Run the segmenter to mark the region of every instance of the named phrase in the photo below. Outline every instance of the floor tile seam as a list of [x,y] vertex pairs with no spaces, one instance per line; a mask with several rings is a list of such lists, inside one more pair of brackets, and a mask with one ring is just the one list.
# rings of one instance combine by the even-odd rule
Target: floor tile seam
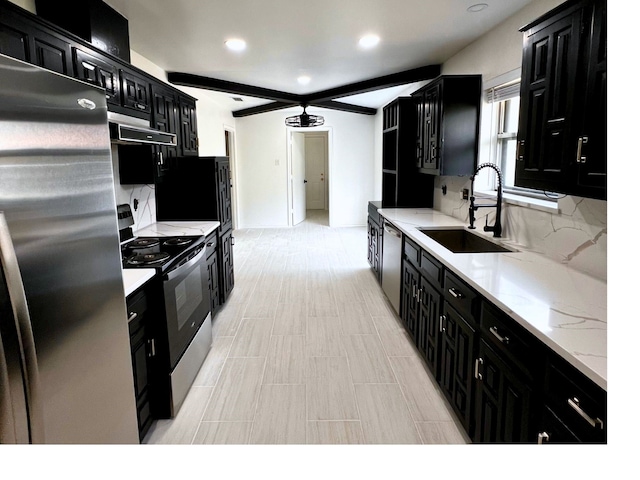
[[[196,440],[197,434],[201,427],[206,414],[206,412],[210,404],[211,400],[218,385],[223,372],[229,358],[229,355],[233,344],[233,340],[226,355],[222,365],[220,369],[220,372],[217,376],[215,384],[211,387],[211,391],[208,398],[206,402],[196,429],[192,439],[191,444]],[[235,342],[235,334],[233,337]]]
[[363,442],[367,444],[363,426],[362,425],[362,414],[358,400],[358,395],[357,397],[356,390],[354,380],[349,358],[347,355],[346,359],[347,367],[349,373],[349,377],[351,380],[351,389],[352,393],[355,403],[357,414],[359,418],[359,427]]
[[251,444],[254,431],[255,427],[256,413],[257,415],[258,408],[262,394],[263,386],[262,382],[263,382],[266,369],[267,362],[265,356],[265,360],[263,363],[262,375],[258,384],[259,388],[258,398],[256,399],[251,418],[253,419],[252,422],[248,438],[249,438],[248,443]]

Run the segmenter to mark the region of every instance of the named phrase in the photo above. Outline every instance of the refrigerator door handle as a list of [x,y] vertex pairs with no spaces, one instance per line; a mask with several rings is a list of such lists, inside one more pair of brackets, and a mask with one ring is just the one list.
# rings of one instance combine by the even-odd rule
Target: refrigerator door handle
[[[5,280],[14,321],[15,333],[20,350],[20,361],[23,374],[24,396],[26,404],[28,423],[28,439],[24,439],[19,436],[14,439],[18,442],[44,443],[44,432],[43,407],[40,392],[40,386],[35,345],[24,287],[11,237],[4,213],[0,211],[0,264]],[[12,380],[10,377],[6,379],[10,384]],[[13,397],[12,403],[17,400]]]

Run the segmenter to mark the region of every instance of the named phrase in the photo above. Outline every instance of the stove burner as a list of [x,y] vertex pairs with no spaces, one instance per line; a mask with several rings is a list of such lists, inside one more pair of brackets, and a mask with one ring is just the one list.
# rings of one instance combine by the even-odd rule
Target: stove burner
[[173,246],[179,246],[186,245],[192,242],[192,239],[188,238],[178,237],[174,237],[176,238],[171,238],[167,240],[163,243],[164,245]]
[[150,253],[135,255],[127,259],[127,263],[133,265],[151,265],[163,262],[171,256],[165,252],[157,252],[155,253]]
[[132,241],[127,244],[128,247],[133,248],[147,248],[156,246],[160,243],[159,239],[155,238],[143,238],[141,239],[137,239]]

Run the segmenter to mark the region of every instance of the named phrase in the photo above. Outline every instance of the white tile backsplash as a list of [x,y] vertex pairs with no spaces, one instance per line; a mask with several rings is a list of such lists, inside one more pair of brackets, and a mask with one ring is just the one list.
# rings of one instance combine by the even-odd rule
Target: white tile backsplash
[[[607,276],[607,201],[570,196],[566,196],[558,200],[559,211],[555,213],[547,212],[511,204],[503,204],[503,236],[520,244],[531,250],[546,256],[599,279],[606,280]],[[435,177],[434,207],[442,212],[468,222],[469,201],[460,199],[459,190],[471,187],[469,177]],[[495,217],[495,208],[478,209],[476,224],[481,229],[485,223],[485,217],[489,215],[489,224],[493,225]],[[447,185],[447,194],[443,195],[441,185]]]

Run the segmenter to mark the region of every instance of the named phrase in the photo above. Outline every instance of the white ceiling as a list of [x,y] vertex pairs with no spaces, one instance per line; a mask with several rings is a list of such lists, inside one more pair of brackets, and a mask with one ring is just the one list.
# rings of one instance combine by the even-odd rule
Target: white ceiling
[[[477,38],[533,0],[181,0],[104,0],[129,20],[131,48],[165,70],[199,75],[297,94],[306,94],[423,66],[442,63]],[[378,108],[395,96],[396,90],[370,93],[340,100]],[[375,33],[381,37],[381,43],[371,51],[358,47],[358,38],[367,33]],[[223,43],[231,37],[240,37],[247,41],[247,49],[240,53],[228,51]],[[488,8],[478,13],[467,13],[467,7],[481,2],[489,4]],[[235,104],[234,110],[266,102],[245,98],[245,102]],[[295,80],[302,74],[311,76],[311,82],[304,87]]]

